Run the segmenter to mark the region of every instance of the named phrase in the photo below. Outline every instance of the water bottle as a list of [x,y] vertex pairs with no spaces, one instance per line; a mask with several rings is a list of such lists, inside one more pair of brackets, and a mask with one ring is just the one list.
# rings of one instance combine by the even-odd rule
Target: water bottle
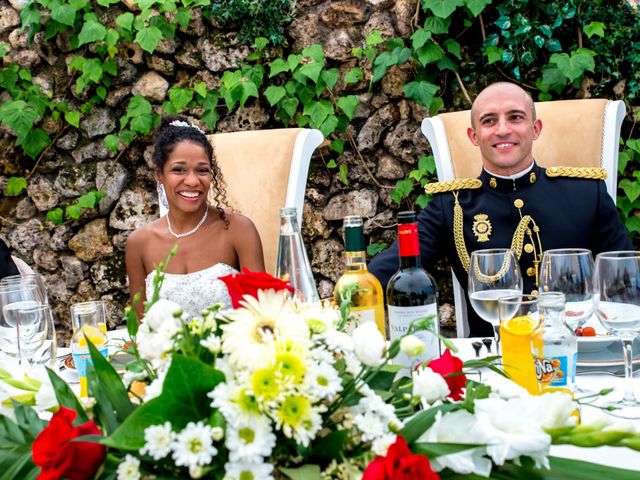
[[559,292],[544,292],[539,295],[538,302],[538,307],[541,320],[544,324],[543,337],[543,348],[541,357],[536,360],[536,371],[542,390],[562,390],[571,391],[574,385],[576,372],[577,350],[577,339],[573,331],[565,322],[565,295]]
[[294,298],[301,301],[313,303],[319,301],[319,297],[304,244],[298,224],[296,208],[281,208],[280,213],[280,231],[275,276],[288,282],[295,289]]

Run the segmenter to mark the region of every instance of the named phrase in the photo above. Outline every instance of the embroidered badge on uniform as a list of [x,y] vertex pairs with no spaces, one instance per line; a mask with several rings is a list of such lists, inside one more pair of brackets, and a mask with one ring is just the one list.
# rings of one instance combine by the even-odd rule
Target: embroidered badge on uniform
[[489,220],[488,215],[484,214],[478,214],[474,216],[474,220],[472,228],[474,234],[479,242],[487,242],[492,232],[492,226]]

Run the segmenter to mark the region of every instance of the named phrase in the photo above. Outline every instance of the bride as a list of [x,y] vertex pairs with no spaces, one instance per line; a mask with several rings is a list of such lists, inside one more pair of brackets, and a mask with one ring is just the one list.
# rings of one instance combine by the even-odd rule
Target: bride
[[[239,271],[242,266],[254,271],[264,271],[262,246],[257,229],[248,217],[222,209],[226,202],[225,187],[221,172],[215,161],[213,149],[202,130],[191,124],[183,117],[164,118],[158,129],[153,156],[159,193],[164,190],[169,209],[168,214],[134,231],[127,240],[125,255],[131,300],[139,292],[140,300],[133,306],[141,319],[144,300],[150,297],[153,291],[154,268],[167,257],[173,245],[178,244],[177,252],[169,263],[159,296],[174,301],[189,315],[197,315],[209,305],[220,302],[230,306],[230,299],[225,286],[218,278]],[[210,186],[214,195],[214,206],[206,203]]]

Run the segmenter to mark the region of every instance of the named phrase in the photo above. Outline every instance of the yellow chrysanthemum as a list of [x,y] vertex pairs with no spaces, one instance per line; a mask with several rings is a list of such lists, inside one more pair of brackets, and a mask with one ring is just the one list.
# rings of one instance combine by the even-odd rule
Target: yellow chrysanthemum
[[290,300],[281,292],[268,291],[258,291],[258,299],[246,296],[244,302],[245,306],[227,313],[230,322],[222,326],[223,332],[223,339],[222,351],[230,355],[230,361],[235,367],[258,368],[268,363],[272,360],[269,356],[273,342],[279,339],[291,339],[305,346],[309,344],[309,330],[305,322],[300,319],[291,309]]
[[304,425],[308,418],[307,418],[311,412],[311,405],[309,399],[301,395],[291,395],[286,397],[280,406],[277,413],[279,422],[285,427],[290,427],[295,430],[299,427]]
[[251,378],[251,384],[255,397],[262,400],[268,400],[276,398],[280,393],[280,388],[277,376],[276,370],[272,368],[265,369],[259,369],[254,372]]
[[241,389],[238,393],[237,397],[235,398],[235,402],[243,413],[252,414],[259,414],[259,406],[255,396],[248,391],[248,389]]
[[307,371],[306,362],[306,349],[297,342],[290,339],[283,339],[274,343],[275,353],[274,357],[276,370],[286,379],[293,379],[294,383],[300,383]]

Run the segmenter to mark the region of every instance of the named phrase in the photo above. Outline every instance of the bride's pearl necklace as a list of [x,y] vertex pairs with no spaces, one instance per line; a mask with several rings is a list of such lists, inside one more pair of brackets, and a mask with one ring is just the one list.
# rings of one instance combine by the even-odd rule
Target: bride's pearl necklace
[[196,233],[199,229],[204,223],[207,218],[208,214],[208,206],[206,206],[204,214],[202,218],[196,226],[191,230],[187,232],[178,234],[173,231],[170,221],[170,217],[167,213],[167,222],[169,233],[176,238],[182,238]]

